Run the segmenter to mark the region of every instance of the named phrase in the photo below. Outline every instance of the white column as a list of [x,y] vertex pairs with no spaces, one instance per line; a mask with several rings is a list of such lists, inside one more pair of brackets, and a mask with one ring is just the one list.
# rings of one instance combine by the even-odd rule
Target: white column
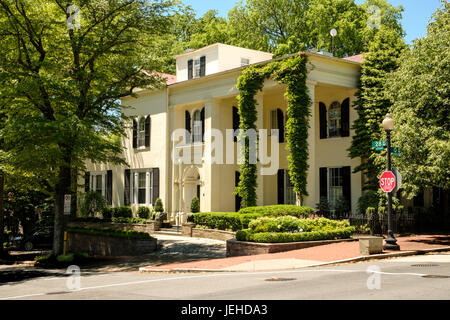
[[[264,103],[263,94],[264,93],[260,92],[255,96],[255,98],[257,102],[256,109],[257,113],[256,128],[257,133],[259,129],[264,129]],[[261,174],[261,163],[258,162],[257,167],[256,176],[257,174],[257,186],[256,190],[257,198],[257,206],[263,206],[264,204],[264,182],[263,178],[264,178]]]
[[307,138],[308,145],[309,159],[308,161],[309,167],[307,175],[307,191],[309,196],[304,198],[304,202],[303,205],[315,208],[315,204],[319,202],[319,193],[318,176],[319,174],[318,169],[316,166],[316,143],[317,129],[316,123],[318,122],[316,110],[315,89],[316,83],[311,81],[307,81],[308,94],[311,100],[310,113],[311,111],[310,122],[309,120],[310,127],[308,130],[308,140]]
[[[220,175],[221,164],[209,164],[203,161],[202,166],[202,170],[200,170],[200,179],[205,182],[201,187],[202,191],[200,197],[201,211],[207,212],[210,211],[220,211],[221,192]],[[205,104],[205,133],[214,129],[220,129],[220,105],[217,101],[210,99]],[[206,197],[202,197],[204,193]]]

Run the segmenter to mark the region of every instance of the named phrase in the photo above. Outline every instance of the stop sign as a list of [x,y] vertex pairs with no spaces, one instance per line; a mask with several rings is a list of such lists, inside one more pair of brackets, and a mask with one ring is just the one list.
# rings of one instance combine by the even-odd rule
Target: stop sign
[[383,173],[380,178],[380,186],[383,191],[387,193],[392,192],[394,189],[396,185],[396,178],[393,172],[389,171],[387,171]]

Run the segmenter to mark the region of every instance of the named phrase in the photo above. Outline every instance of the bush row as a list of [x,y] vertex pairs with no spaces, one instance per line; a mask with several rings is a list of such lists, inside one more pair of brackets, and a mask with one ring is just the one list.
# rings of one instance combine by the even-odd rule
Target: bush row
[[128,230],[121,230],[110,228],[91,228],[75,227],[71,227],[66,230],[69,232],[75,233],[79,233],[91,235],[95,235],[108,236],[125,238],[130,239],[149,239],[153,238],[147,233]]
[[254,233],[248,229],[237,231],[236,235],[236,239],[240,241],[244,241],[262,243],[287,243],[291,242],[312,241],[324,240],[345,239],[349,238],[355,231],[355,227],[347,227],[333,230],[321,231],[306,232],[300,233],[288,233],[284,232],[276,233],[265,232],[261,233]]
[[232,212],[209,212],[207,213],[197,213],[193,215],[193,222],[198,225],[205,226],[211,229],[226,230],[230,230],[235,231],[243,229],[248,228],[249,223],[253,220],[263,216],[260,214],[250,214],[242,215],[238,213]]
[[108,207],[103,209],[102,213],[103,219],[120,218],[132,218],[132,211],[131,207],[118,207],[112,208]]
[[300,219],[295,217],[287,216],[281,217],[263,217],[253,220],[249,224],[249,228],[253,233],[272,232],[300,232],[323,231],[327,231],[336,229],[349,227],[350,225],[348,220],[337,221],[324,218],[304,218]]
[[241,214],[260,214],[263,216],[292,216],[300,218],[306,218],[311,216],[315,214],[315,210],[309,207],[292,205],[274,205],[272,206],[249,207],[240,209],[238,213]]
[[188,218],[198,225],[206,226],[212,229],[227,230],[231,230],[235,231],[248,228],[250,222],[255,219],[267,216],[289,216],[302,217],[304,218],[309,217],[314,214],[314,209],[307,207],[301,207],[290,205],[275,205],[277,206],[251,207],[242,209],[238,212],[219,212],[195,213],[192,218]]

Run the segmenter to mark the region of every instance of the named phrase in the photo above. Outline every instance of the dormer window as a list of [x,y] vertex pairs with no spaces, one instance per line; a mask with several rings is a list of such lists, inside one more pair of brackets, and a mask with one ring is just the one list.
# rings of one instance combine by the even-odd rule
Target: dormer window
[[241,66],[246,66],[250,65],[250,59],[246,58],[241,58]]
[[205,76],[206,72],[206,58],[207,57],[203,56],[197,59],[192,59],[188,61],[188,79],[197,78]]

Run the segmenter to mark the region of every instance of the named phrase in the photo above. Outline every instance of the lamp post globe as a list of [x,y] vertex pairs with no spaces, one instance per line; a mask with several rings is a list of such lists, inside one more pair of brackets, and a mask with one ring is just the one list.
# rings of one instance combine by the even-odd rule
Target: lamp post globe
[[382,123],[382,125],[385,131],[392,131],[394,128],[394,120],[392,119],[390,114],[388,113]]

